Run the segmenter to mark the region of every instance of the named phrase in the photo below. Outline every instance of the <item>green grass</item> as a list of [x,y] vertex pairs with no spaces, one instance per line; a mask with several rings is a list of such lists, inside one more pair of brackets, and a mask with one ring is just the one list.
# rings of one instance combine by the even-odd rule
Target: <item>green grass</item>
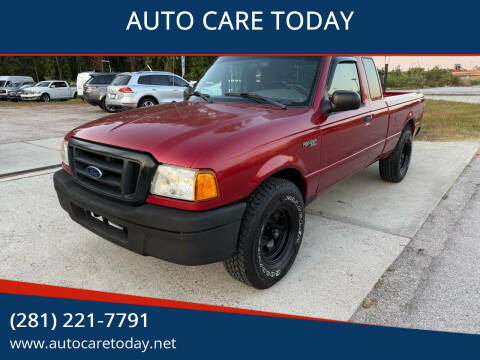
[[426,99],[425,111],[423,119],[422,130],[416,139],[427,141],[451,141],[474,140],[480,140],[480,104],[473,104],[436,100],[432,100]]
[[80,99],[71,99],[73,100],[59,101],[42,102],[38,101],[17,101],[19,102],[11,101],[0,101],[0,107],[15,107],[36,106],[58,105],[71,105],[80,104],[84,102]]

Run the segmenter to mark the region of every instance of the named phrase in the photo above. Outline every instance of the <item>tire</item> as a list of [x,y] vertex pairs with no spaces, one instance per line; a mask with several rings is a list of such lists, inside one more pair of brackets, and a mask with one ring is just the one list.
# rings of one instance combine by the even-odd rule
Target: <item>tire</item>
[[105,111],[109,113],[115,113],[116,111],[117,110],[113,107],[108,105],[106,105],[105,100],[107,99],[103,98],[100,104],[100,107]]
[[50,102],[50,98],[49,94],[45,93],[41,95],[40,100],[43,102]]
[[298,188],[290,181],[279,178],[270,178],[258,187],[249,197],[247,201],[247,206],[240,229],[237,248],[237,252],[231,258],[223,261],[227,272],[234,278],[258,289],[267,289],[282,279],[289,270],[293,263],[300,247],[304,232],[305,212],[303,198]]
[[73,99],[77,99],[77,92],[75,92],[73,96]]
[[402,181],[407,173],[411,159],[412,149],[412,135],[410,125],[404,129],[394,150],[390,156],[379,161],[379,170],[381,178],[385,181],[398,183]]
[[139,102],[138,107],[149,107],[153,106],[158,105],[158,102],[154,99],[150,97],[148,97],[143,99]]

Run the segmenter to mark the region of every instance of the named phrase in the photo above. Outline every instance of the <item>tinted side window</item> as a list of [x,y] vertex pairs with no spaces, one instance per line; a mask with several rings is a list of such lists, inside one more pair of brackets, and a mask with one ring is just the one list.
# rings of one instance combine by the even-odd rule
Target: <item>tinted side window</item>
[[110,84],[115,77],[115,75],[98,75],[100,76],[96,76],[87,82],[90,84],[105,85],[106,85]]
[[345,90],[357,92],[360,95],[360,83],[357,68],[355,63],[339,63],[336,67],[332,79],[331,84],[328,90],[328,96],[331,97],[335,91],[340,90]]
[[151,80],[152,76],[148,75],[150,76],[140,76],[138,79],[138,84],[147,85],[153,84],[151,82]]
[[131,76],[127,75],[119,75],[113,80],[112,85],[117,85],[119,86],[126,85],[129,83]]
[[55,82],[51,85],[53,85],[57,88],[62,87],[66,87],[66,84],[63,82]]
[[152,75],[151,78],[152,84],[155,85],[169,86],[170,84],[169,80],[167,75]]
[[174,86],[180,86],[185,87],[189,86],[188,82],[181,78],[177,76],[175,76],[174,79]]
[[371,99],[374,100],[382,98],[382,92],[378,75],[376,67],[372,59],[364,58],[362,60],[366,74],[370,95]]

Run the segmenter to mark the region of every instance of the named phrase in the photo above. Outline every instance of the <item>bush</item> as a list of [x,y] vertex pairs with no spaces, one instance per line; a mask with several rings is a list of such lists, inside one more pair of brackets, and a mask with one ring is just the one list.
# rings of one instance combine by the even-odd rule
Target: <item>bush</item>
[[388,73],[387,80],[387,88],[420,88],[444,86],[454,86],[460,84],[460,79],[452,74],[450,70],[442,69],[436,67],[430,70],[426,70],[422,68],[412,68],[406,71],[402,71],[398,68]]

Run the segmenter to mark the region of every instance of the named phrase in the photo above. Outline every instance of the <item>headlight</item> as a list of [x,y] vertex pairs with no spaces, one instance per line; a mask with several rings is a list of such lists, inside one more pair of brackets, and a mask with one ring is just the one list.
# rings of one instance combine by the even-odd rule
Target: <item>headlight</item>
[[199,170],[169,165],[159,165],[152,181],[151,188],[151,193],[157,195],[172,198],[191,201],[202,201],[214,199],[218,197],[218,189],[216,179],[214,173],[210,171]]
[[69,166],[68,151],[68,141],[63,140],[60,147],[60,153],[62,162],[66,165]]

